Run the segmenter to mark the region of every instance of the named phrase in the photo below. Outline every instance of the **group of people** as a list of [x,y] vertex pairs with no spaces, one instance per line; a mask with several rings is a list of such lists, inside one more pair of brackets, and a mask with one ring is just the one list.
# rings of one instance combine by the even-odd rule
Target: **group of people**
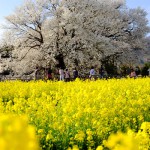
[[[66,68],[67,69],[59,68],[58,70],[54,71],[52,71],[51,67],[47,68],[48,69],[44,69],[37,67],[36,66],[35,75],[35,80],[43,79],[46,78],[47,80],[51,80],[55,78],[60,80],[61,81],[67,81],[74,80],[79,77],[79,73],[77,69],[76,70],[76,66],[72,71],[73,72],[68,71],[70,70]],[[93,65],[89,71],[89,75],[88,78],[93,79],[95,78],[96,74],[95,67],[94,69]],[[105,72],[104,68],[103,67],[102,65],[100,69],[99,68],[99,73],[100,77],[99,75],[100,78],[104,78]],[[58,77],[59,74],[59,79]]]
[[95,70],[93,66],[91,68],[89,74],[89,78],[91,79],[95,79],[96,76],[98,76],[98,78],[103,79],[103,78],[107,78],[108,76],[108,75],[106,70],[103,66],[102,64],[98,71],[98,75],[97,75]]
[[[65,80],[66,81],[70,81],[71,76],[69,70],[68,69],[62,70],[64,69],[60,68],[59,71],[60,78],[59,79],[63,81]],[[78,76],[78,72],[76,68],[74,68],[73,71],[73,79],[76,79]]]
[[[135,67],[135,69],[131,68],[129,71],[129,73],[128,73],[130,78],[137,78],[135,77],[141,76],[141,69],[140,71],[139,67]],[[147,70],[148,74],[146,73],[148,77],[149,75],[150,77],[150,68]],[[143,76],[144,76],[144,75],[143,74]]]
[[[134,67],[136,68],[130,68],[132,69],[128,70],[127,75],[131,78],[135,78],[141,75],[141,71],[140,71],[139,67]],[[101,67],[99,69],[99,78],[102,78],[100,79],[105,78],[107,79],[108,75],[106,70],[101,64]],[[94,67],[92,66],[90,71],[90,75],[89,76],[91,79],[95,77],[96,73]],[[150,68],[146,71],[148,71],[150,77]]]
[[[59,70],[60,80],[70,81],[70,76],[71,78],[69,70],[67,69],[64,70],[60,68]],[[89,74],[88,79],[89,77],[92,81],[93,78],[94,80],[97,75],[95,70],[93,66],[92,66],[89,72]],[[99,70],[99,78],[104,78],[106,75],[106,71],[102,65]],[[75,78],[79,77],[79,74],[76,68],[74,68],[72,73],[73,75],[73,79],[77,79]]]
[[71,80],[71,74],[74,76],[72,78],[75,79],[78,77],[78,72],[76,68],[74,68],[72,73],[70,73],[71,72],[67,69],[64,70],[63,68],[59,68],[59,69],[54,71],[54,70],[51,69],[51,67],[45,69],[45,68],[36,67],[35,74],[35,80],[44,79],[51,80],[55,78],[56,79],[58,79],[58,74],[59,76],[59,80],[65,81],[69,81]]
[[[59,75],[60,75],[59,79],[61,80],[70,81],[70,76],[71,78],[70,73],[68,69],[63,70],[61,67],[59,70]],[[89,74],[88,78],[92,79],[96,79],[95,78],[97,75],[95,70],[93,66],[92,66],[89,72]],[[101,66],[101,68],[99,70],[99,76],[100,78],[104,78],[106,74],[106,72],[103,66]],[[72,73],[73,77],[73,79],[77,79],[75,78],[79,77],[79,74],[76,68],[74,68]]]
[[[67,69],[60,68],[56,71],[51,71],[53,70],[49,67],[50,68],[45,69],[43,73],[42,73],[41,69],[37,68],[36,67],[35,78],[36,80],[40,79],[44,79],[46,77],[47,80],[57,79],[61,81],[67,81],[74,80],[79,77],[78,69],[74,68],[71,73],[70,70],[66,68]],[[102,79],[103,78],[107,78],[108,76],[106,69],[105,69],[102,64],[100,68],[99,67],[99,71],[98,73],[96,72],[94,67],[93,66],[90,68],[88,78],[93,79],[98,78]],[[130,78],[136,78],[139,74],[140,76],[140,70],[137,68],[133,69],[129,69],[127,74],[128,74]],[[81,76],[80,76],[81,78],[83,77]],[[149,70],[150,72],[150,69]]]

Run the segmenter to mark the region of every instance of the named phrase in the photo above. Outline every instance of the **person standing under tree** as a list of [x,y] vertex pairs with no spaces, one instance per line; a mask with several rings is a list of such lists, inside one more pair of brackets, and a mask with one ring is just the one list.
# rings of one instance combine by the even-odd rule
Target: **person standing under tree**
[[65,81],[70,81],[70,73],[68,69],[66,69],[65,72]]
[[93,66],[92,65],[90,72],[90,76],[89,74],[90,79],[93,79],[95,74],[95,71]]
[[64,71],[61,67],[59,70],[60,80],[63,81],[64,81]]
[[134,69],[131,69],[130,78],[136,78],[136,71],[135,73]]
[[47,71],[47,78],[48,80],[52,80],[52,69],[49,67]]
[[73,73],[73,77],[75,80],[78,76],[78,72],[76,68],[74,68]]

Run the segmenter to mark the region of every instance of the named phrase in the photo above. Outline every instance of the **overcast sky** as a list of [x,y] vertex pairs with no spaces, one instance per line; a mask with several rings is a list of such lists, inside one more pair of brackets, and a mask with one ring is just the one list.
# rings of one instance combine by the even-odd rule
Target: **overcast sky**
[[[0,23],[1,25],[4,21],[4,16],[6,16],[10,14],[14,11],[15,7],[19,6],[24,1],[22,0],[0,0]],[[140,7],[145,9],[147,11],[148,15],[147,17],[149,21],[149,25],[150,23],[150,0],[126,0],[127,6],[130,8],[135,8],[140,6]],[[0,29],[0,36],[2,32],[2,29]]]

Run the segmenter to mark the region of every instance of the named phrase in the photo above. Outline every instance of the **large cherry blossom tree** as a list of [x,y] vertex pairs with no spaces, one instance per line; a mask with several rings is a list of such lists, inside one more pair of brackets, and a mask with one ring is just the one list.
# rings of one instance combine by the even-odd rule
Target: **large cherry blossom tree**
[[125,1],[121,0],[60,0],[26,0],[20,7],[16,8],[14,13],[6,17],[7,24],[6,28],[9,30],[12,42],[13,40],[15,61],[13,66],[17,68],[18,64],[20,72],[26,72],[30,68],[34,68],[38,64],[44,67],[48,65],[60,67],[66,67],[83,66],[88,67],[92,65],[100,65],[101,61],[111,57],[109,56],[117,56],[115,60],[121,63],[132,60],[136,60],[136,50],[142,50],[145,43],[145,36],[149,31],[148,22],[146,18],[146,13],[142,8],[132,9],[128,9],[125,3]]

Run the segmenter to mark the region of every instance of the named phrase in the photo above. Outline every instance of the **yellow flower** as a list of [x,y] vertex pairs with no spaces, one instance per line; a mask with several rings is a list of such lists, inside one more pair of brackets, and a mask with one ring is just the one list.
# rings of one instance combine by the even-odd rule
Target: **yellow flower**
[[39,128],[38,133],[44,133],[44,129],[40,129]]
[[49,133],[48,135],[47,133],[46,140],[47,141],[48,141],[52,139],[53,139],[53,137],[51,133]]
[[75,136],[75,140],[82,142],[83,142],[85,137],[85,133],[82,131],[78,131],[78,132]]
[[138,142],[139,143],[135,138],[135,136],[133,132],[130,131],[126,134],[119,132],[116,134],[109,135],[111,136],[109,137],[107,143],[106,141],[105,146],[109,148],[109,149],[120,150],[138,150],[139,148]]
[[103,150],[103,147],[101,146],[99,146],[95,149],[98,150]]
[[74,145],[72,149],[73,150],[79,150],[78,146],[76,145]]
[[35,135],[35,130],[32,126],[28,125],[27,118],[23,116],[18,117],[20,116],[8,115],[0,115],[0,150],[21,150],[39,150],[39,147],[37,139]]

